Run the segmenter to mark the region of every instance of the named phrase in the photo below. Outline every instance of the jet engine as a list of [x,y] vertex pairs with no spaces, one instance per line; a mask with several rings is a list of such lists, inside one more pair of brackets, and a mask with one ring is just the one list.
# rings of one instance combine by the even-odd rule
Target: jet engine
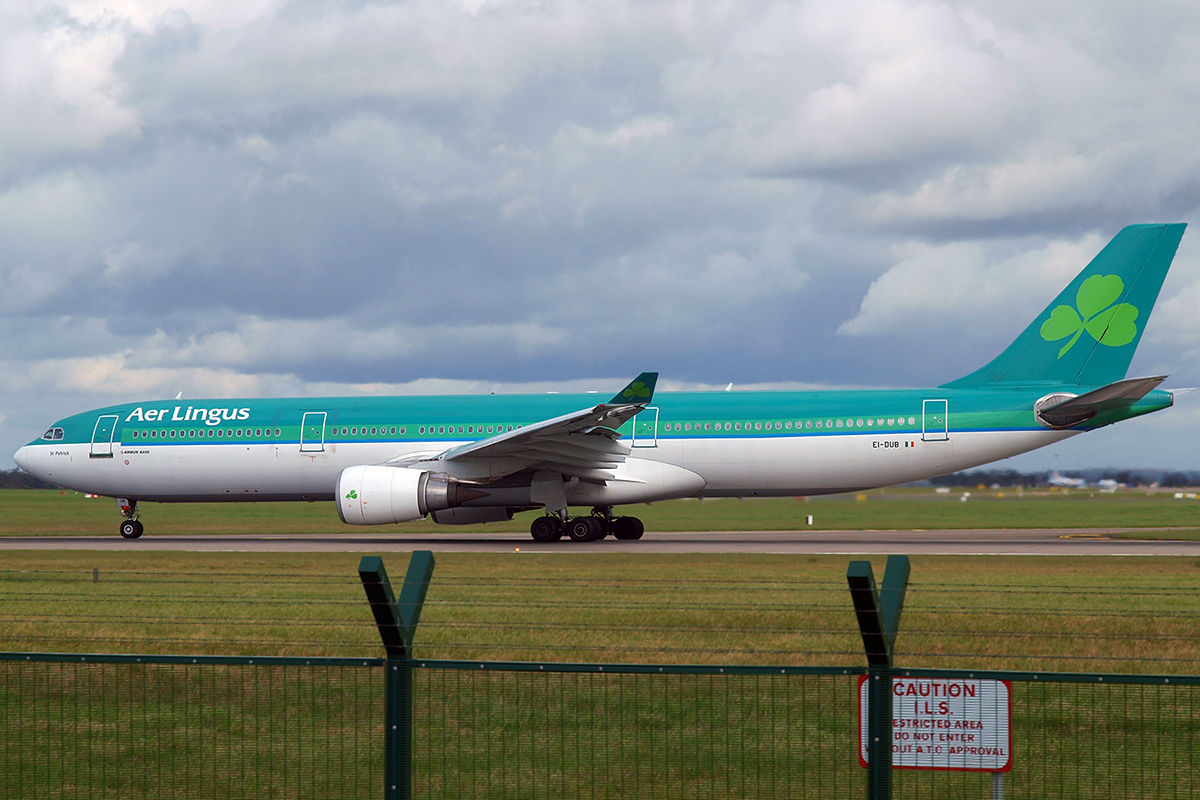
[[487,496],[484,492],[469,488],[450,478],[408,468],[372,465],[362,465],[345,468],[339,475],[336,488],[339,515],[344,523],[356,525],[374,525],[418,520],[433,512],[454,508],[470,500]]

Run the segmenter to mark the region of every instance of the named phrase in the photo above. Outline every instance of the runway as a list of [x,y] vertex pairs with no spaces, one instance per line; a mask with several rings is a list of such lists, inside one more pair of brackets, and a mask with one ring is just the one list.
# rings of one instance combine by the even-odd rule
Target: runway
[[137,540],[123,540],[119,536],[89,537],[12,537],[0,539],[0,550],[73,550],[210,552],[409,552],[420,549],[441,552],[500,552],[545,553],[749,553],[798,554],[1089,555],[1139,556],[1152,555],[1200,555],[1200,541],[1162,541],[1119,538],[1111,534],[1127,529],[998,529],[994,530],[684,532],[648,533],[639,541],[623,541],[610,538],[598,542],[576,543],[566,539],[551,543],[537,543],[524,533],[439,532],[435,534],[265,535],[163,536],[147,535]]

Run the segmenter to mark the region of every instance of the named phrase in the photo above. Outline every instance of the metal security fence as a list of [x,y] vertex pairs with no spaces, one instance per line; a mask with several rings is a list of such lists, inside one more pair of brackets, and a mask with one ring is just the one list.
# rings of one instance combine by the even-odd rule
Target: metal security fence
[[[431,553],[415,553],[397,594],[377,557],[364,558],[358,571],[387,657],[382,659],[0,653],[0,798],[363,798],[720,798],[1200,798],[1200,677],[901,668],[893,660],[909,572],[907,559],[893,558],[878,589],[868,562],[852,562],[846,576],[868,666],[746,666],[489,661],[415,659],[411,648],[434,568]],[[1003,767],[995,767],[955,725],[925,728],[909,738],[901,690],[919,681],[1005,681],[1008,702],[1001,711],[1011,732]],[[958,769],[909,768],[902,747],[913,742],[935,745],[969,742],[973,748],[945,761]],[[1192,634],[1174,618],[1160,640],[1174,649]],[[279,599],[255,596],[253,608],[273,608]],[[624,644],[606,630],[598,643]],[[1172,649],[1161,660],[1192,657]],[[289,618],[271,611],[271,625]],[[1155,653],[1142,649],[1137,664]]]
[[541,664],[417,661],[414,676],[413,796],[424,798],[633,798],[805,798],[862,797],[866,778],[855,762],[856,720],[851,712],[859,669]]
[[382,660],[69,655],[0,653],[0,797],[13,798],[355,798],[378,796],[381,784]]

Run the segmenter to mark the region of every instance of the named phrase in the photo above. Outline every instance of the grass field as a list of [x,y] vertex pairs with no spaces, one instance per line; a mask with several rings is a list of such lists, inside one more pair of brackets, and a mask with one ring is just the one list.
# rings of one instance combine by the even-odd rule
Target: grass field
[[[808,665],[859,665],[864,661],[845,581],[848,556],[516,553],[508,554],[440,554],[417,638],[417,655],[427,658]],[[349,554],[130,553],[9,551],[0,574],[0,651],[38,651],[360,656],[380,654],[379,642],[357,576],[358,555]],[[1194,672],[1200,659],[1200,558],[1012,557],[916,557],[898,645],[901,666],[1127,672]],[[395,583],[401,581],[408,559],[398,554],[385,559]],[[883,559],[876,559],[876,577],[882,579]]]
[[[712,530],[878,530],[1083,527],[1088,528],[1139,528],[1139,535],[1200,538],[1200,499],[1176,499],[1173,492],[1124,492],[1113,494],[1067,491],[1016,492],[1012,490],[971,490],[965,502],[962,490],[940,495],[930,489],[892,488],[858,494],[794,499],[733,499],[676,501],[629,507],[623,511],[643,518],[648,530],[669,531]],[[338,534],[353,530],[340,522],[332,503],[142,504],[142,518],[150,535],[255,533],[270,534]],[[120,518],[111,498],[88,498],[77,493],[46,490],[0,490],[0,536],[45,535],[115,535]],[[366,529],[379,532],[482,531],[527,531],[535,512],[524,513],[511,522],[449,528],[427,521]]]
[[[416,779],[423,797],[858,796],[864,776],[854,757],[853,678],[726,680],[526,673],[524,677],[472,670],[421,672]],[[84,668],[76,664],[38,665],[9,661],[0,684],[1,786],[6,796],[347,796],[372,794],[379,780],[378,683],[369,676],[245,667]],[[845,579],[849,556],[720,554],[576,553],[439,554],[414,647],[418,658],[592,662],[864,666],[864,657]],[[0,564],[0,651],[338,656],[379,656],[383,653],[357,574],[357,554],[6,551]],[[900,667],[1195,675],[1200,661],[1200,558],[915,556],[897,647]],[[1200,703],[1193,688],[1083,686],[1026,681],[1013,689],[1019,761],[1009,777],[1008,797],[1190,796],[1192,766],[1200,755]],[[796,527],[809,512],[827,528],[994,527],[998,517],[1020,525],[1125,526],[1196,527],[1197,501],[1131,494],[1097,497],[974,492],[967,502],[929,492],[894,490],[850,498],[661,504],[643,510],[662,529],[763,529]],[[330,533],[346,531],[327,504],[152,507],[145,509],[154,534],[219,532]],[[112,502],[46,492],[3,492],[6,533],[93,533],[116,536]],[[987,796],[989,775],[897,773],[905,797]],[[403,580],[407,556],[384,556],[394,585]],[[871,558],[880,581],[885,560]]]

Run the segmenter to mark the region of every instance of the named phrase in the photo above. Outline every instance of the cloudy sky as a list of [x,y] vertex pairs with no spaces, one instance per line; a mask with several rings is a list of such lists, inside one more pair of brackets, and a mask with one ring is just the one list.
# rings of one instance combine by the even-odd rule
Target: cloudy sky
[[[663,388],[932,385],[956,378],[996,355],[1122,225],[1200,219],[1200,6],[1190,2],[910,2],[906,0],[815,0],[811,2],[325,2],[321,0],[82,0],[0,4],[0,465],[57,417],[109,403],[148,398],[614,389],[642,370],[660,370]],[[1200,392],[1181,397],[1175,409],[1015,460],[1021,468],[1107,466],[1199,468]],[[1130,374],[1172,374],[1167,387],[1200,386],[1200,229],[1186,234]]]

